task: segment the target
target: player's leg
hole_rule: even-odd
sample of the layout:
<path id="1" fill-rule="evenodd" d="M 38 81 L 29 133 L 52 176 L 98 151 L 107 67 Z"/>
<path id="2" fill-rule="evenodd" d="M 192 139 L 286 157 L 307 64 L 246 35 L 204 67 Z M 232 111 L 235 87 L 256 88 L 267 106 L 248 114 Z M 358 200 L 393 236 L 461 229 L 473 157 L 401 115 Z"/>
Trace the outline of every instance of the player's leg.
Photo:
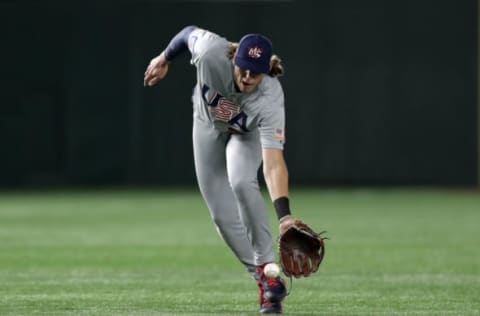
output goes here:
<path id="1" fill-rule="evenodd" d="M 258 172 L 262 159 L 262 151 L 259 139 L 258 129 L 247 134 L 241 135 L 233 135 L 227 145 L 227 167 L 229 180 L 238 203 L 242 218 L 246 225 L 249 236 L 252 243 L 255 258 L 257 283 L 259 292 L 260 313 L 280 313 L 282 310 L 281 302 L 286 295 L 285 281 L 280 277 L 272 278 L 267 278 L 264 273 L 263 269 L 266 263 L 274 261 L 273 242 L 269 227 L 267 210 L 260 189 L 258 181 Z"/>
<path id="2" fill-rule="evenodd" d="M 216 226 L 219 233 L 224 240 L 237 257 L 247 268 L 252 274 L 255 270 L 254 253 L 250 240 L 248 238 L 245 226 L 240 217 L 235 198 L 233 194 L 227 177 L 225 153 L 225 147 L 230 138 L 229 134 L 219 132 L 204 122 L 194 119 L 193 132 L 193 143 L 195 167 L 198 184 L 202 195 L 209 209 L 213 221 Z"/>
<path id="3" fill-rule="evenodd" d="M 229 181 L 238 204 L 241 216 L 247 228 L 248 234 L 251 241 L 254 252 L 255 262 L 257 266 L 274 260 L 273 242 L 268 221 L 268 215 L 263 197 L 261 193 L 258 181 L 258 170 L 261 164 L 262 158 L 262 151 L 259 139 L 259 133 L 257 129 L 253 131 L 242 135 L 233 135 L 227 145 L 227 168 Z"/>

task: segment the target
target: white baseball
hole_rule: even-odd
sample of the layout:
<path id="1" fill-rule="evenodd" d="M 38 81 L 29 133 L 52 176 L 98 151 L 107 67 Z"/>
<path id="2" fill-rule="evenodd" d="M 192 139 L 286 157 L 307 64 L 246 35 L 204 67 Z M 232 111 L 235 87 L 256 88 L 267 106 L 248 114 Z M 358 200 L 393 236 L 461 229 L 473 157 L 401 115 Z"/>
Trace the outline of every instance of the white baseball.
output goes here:
<path id="1" fill-rule="evenodd" d="M 272 278 L 273 278 L 277 277 L 280 273 L 280 267 L 275 263 L 270 263 L 264 266 L 264 273 L 267 277 Z"/>

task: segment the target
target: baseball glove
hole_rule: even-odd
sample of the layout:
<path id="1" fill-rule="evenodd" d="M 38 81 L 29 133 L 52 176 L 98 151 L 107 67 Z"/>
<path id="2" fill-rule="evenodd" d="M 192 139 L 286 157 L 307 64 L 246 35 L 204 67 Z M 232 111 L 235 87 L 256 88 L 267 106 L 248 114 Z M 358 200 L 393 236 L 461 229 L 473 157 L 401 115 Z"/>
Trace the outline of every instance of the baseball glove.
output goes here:
<path id="1" fill-rule="evenodd" d="M 302 276 L 307 277 L 318 270 L 319 266 L 323 259 L 325 252 L 324 238 L 320 235 L 324 232 L 318 233 L 314 232 L 308 225 L 297 219 L 281 224 L 279 240 L 279 259 L 285 275 L 298 278 Z"/>

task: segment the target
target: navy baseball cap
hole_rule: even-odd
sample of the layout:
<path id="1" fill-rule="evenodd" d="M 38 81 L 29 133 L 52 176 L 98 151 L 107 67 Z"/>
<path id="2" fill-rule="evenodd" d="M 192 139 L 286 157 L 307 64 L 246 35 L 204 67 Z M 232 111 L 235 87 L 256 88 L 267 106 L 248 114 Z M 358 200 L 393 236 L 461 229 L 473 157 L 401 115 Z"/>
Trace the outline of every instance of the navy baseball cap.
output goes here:
<path id="1" fill-rule="evenodd" d="M 259 34 L 247 34 L 241 38 L 234 58 L 234 62 L 238 67 L 258 73 L 269 73 L 270 69 L 270 60 L 272 53 L 272 42 L 266 37 Z"/>

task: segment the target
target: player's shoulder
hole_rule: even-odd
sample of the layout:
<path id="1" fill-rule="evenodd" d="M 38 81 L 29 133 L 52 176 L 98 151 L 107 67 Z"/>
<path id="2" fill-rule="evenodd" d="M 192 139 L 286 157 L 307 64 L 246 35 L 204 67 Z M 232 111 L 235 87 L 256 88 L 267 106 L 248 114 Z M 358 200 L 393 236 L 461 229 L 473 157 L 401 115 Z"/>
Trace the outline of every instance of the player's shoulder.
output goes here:
<path id="1" fill-rule="evenodd" d="M 191 51 L 194 61 L 204 58 L 216 58 L 211 56 L 225 55 L 226 57 L 228 46 L 229 48 L 230 43 L 227 39 L 215 33 L 208 30 L 197 27 L 190 33 L 188 43 L 189 50 Z"/>
<path id="2" fill-rule="evenodd" d="M 278 78 L 265 75 L 262 80 L 257 89 L 249 98 L 253 108 L 256 108 L 260 115 L 264 117 L 269 117 L 276 113 L 280 110 L 284 108 L 284 95 L 282 87 L 280 82 Z"/>
<path id="3" fill-rule="evenodd" d="M 201 28 L 197 26 L 195 26 L 189 36 L 189 46 L 202 41 L 216 41 L 222 38 L 221 36 L 213 32 L 206 29 Z"/>
<path id="4" fill-rule="evenodd" d="M 283 89 L 282 85 L 280 81 L 277 77 L 273 77 L 268 75 L 265 75 L 261 82 L 259 86 L 259 90 L 260 90 L 262 96 L 270 98 L 274 98 L 283 97 Z"/>

